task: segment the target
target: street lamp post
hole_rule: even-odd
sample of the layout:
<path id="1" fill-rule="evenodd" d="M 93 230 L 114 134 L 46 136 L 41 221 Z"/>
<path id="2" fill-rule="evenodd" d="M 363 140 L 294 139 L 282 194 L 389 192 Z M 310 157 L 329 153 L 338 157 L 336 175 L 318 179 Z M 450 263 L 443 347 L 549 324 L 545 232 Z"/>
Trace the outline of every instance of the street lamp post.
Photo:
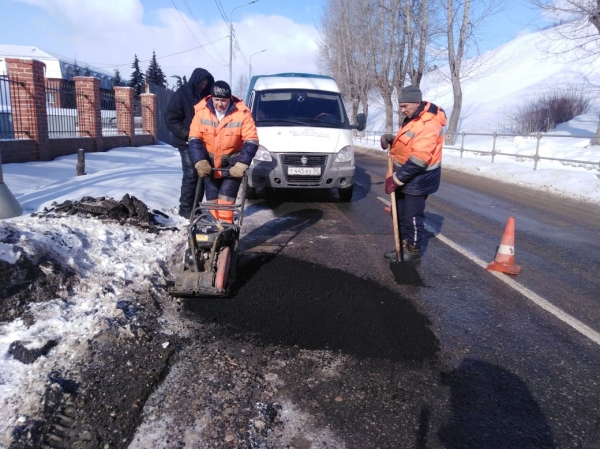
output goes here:
<path id="1" fill-rule="evenodd" d="M 252 56 L 253 56 L 260 53 L 264 52 L 268 49 L 264 49 L 260 51 L 252 54 L 249 59 L 249 76 L 248 80 L 250 80 L 252 76 L 252 66 L 251 62 Z"/>
<path id="2" fill-rule="evenodd" d="M 257 2 L 260 0 L 254 0 L 246 4 L 241 5 L 237 7 L 233 8 L 230 14 L 230 38 L 229 61 L 229 85 L 232 86 L 232 69 L 233 47 L 233 12 L 237 9 Z"/>

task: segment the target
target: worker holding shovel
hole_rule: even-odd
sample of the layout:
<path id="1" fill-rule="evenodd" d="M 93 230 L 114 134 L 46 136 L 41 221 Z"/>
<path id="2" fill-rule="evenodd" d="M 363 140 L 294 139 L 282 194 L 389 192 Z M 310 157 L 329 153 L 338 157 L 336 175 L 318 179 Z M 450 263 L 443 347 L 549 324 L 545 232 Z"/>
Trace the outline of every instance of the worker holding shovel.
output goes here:
<path id="1" fill-rule="evenodd" d="M 388 173 L 385 183 L 385 190 L 387 194 L 395 193 L 398 227 L 402 241 L 402 259 L 408 263 L 420 260 L 420 250 L 424 232 L 425 203 L 428 196 L 438 190 L 441 177 L 442 146 L 445 138 L 443 128 L 446 124 L 446 115 L 442 108 L 432 103 L 422 100 L 422 92 L 418 87 L 410 85 L 402 89 L 399 98 L 399 105 L 403 118 L 396 136 L 385 134 L 381 136 L 380 142 L 383 149 L 388 149 L 393 163 L 392 168 Z M 392 250 L 385 253 L 385 257 L 392 260 L 397 259 L 397 251 Z"/>

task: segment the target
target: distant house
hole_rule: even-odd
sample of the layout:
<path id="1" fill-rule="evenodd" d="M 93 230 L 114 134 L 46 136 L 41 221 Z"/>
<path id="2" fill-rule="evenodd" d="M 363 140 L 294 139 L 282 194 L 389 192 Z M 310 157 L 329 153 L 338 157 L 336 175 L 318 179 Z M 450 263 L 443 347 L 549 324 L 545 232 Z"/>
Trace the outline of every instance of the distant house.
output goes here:
<path id="1" fill-rule="evenodd" d="M 47 52 L 37 47 L 20 45 L 6 45 L 0 44 L 0 76 L 7 74 L 6 58 L 35 59 L 46 64 L 46 73 L 47 105 L 51 107 L 64 108 L 75 108 L 74 96 L 70 93 L 74 91 L 73 76 L 92 76 L 100 80 L 100 91 L 112 92 L 114 77 L 106 72 L 75 60 L 56 54 Z"/>

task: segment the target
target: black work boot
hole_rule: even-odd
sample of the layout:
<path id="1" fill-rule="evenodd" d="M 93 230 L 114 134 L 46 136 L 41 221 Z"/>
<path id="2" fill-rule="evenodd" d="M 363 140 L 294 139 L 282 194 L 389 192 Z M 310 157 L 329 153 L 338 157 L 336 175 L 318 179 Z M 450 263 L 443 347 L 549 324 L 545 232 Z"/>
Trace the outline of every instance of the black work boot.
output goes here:
<path id="1" fill-rule="evenodd" d="M 420 254 L 420 247 L 407 244 L 405 248 L 403 248 L 403 255 L 404 261 L 410 262 L 414 262 L 419 261 L 421 257 Z"/>
<path id="2" fill-rule="evenodd" d="M 190 219 L 191 211 L 192 210 L 185 209 L 181 209 L 180 207 L 179 211 L 179 215 L 184 218 L 186 219 Z"/>
<path id="3" fill-rule="evenodd" d="M 395 248 L 394 250 L 391 250 L 384 253 L 384 257 L 387 259 L 392 260 L 397 260 L 397 256 Z M 404 252 L 405 255 L 406 253 L 406 249 L 408 245 L 407 240 L 403 238 L 402 243 L 402 248 Z"/>

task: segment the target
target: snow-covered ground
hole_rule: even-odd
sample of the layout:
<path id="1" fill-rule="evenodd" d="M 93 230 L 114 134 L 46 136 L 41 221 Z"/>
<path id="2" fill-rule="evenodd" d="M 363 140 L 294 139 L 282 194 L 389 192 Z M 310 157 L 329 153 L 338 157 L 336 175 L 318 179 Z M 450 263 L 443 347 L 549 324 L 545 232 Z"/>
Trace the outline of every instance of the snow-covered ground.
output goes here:
<path id="1" fill-rule="evenodd" d="M 105 196 L 119 200 L 126 194 L 137 197 L 152 209 L 161 210 L 170 216 L 163 221 L 168 226 L 183 226 L 184 220 L 176 216 L 181 176 L 180 159 L 177 151 L 168 144 L 135 148 L 119 148 L 103 153 L 86 154 L 86 176 L 76 177 L 77 155 L 61 157 L 53 161 L 3 165 L 3 180 L 25 211 L 21 216 L 0 221 L 0 259 L 13 264 L 22 252 L 32 255 L 46 252 L 80 274 L 84 284 L 74 296 L 65 301 L 58 296 L 31 308 L 36 323 L 29 327 L 20 319 L 0 325 L 0 447 L 10 445 L 12 428 L 37 412 L 49 371 L 58 365 L 65 366 L 78 357 L 78 342 L 92 337 L 102 330 L 106 319 L 123 312 L 115 307 L 116 294 L 123 292 L 131 279 L 147 279 L 157 272 L 156 260 L 166 258 L 179 236 L 175 233 L 147 234 L 133 228 L 125 228 L 94 220 L 72 217 L 49 221 L 29 215 L 67 200 Z M 542 54 L 537 48 L 543 44 L 543 36 L 539 33 L 518 38 L 494 51 L 498 63 L 490 73 L 464 83 L 464 114 L 460 130 L 474 132 L 491 132 L 498 129 L 498 123 L 506 122 L 506 114 L 542 88 L 571 86 L 575 84 L 600 85 L 600 62 L 580 61 L 565 65 Z M 600 204 L 600 167 L 542 161 L 534 171 L 532 160 L 498 156 L 493 164 L 489 156 L 466 152 L 461 159 L 456 151 L 445 149 L 443 163 L 446 167 Z M 558 140 L 543 138 L 542 156 L 600 161 L 600 147 L 590 145 L 590 138 L 565 138 Z M 49 353 L 28 366 L 9 356 L 8 347 L 15 340 L 28 341 L 31 348 L 55 338 L 59 344 Z M 558 132 L 591 135 L 595 132 L 600 104 L 595 96 L 589 113 L 559 127 Z M 450 111 L 450 96 L 447 83 L 429 79 L 424 83 L 425 97 Z M 502 152 L 531 155 L 536 143 L 533 137 L 500 140 Z M 468 137 L 465 148 L 490 151 L 491 137 Z M 375 109 L 370 124 L 371 131 L 383 129 L 376 120 L 382 116 Z M 378 142 L 357 141 L 357 145 L 379 148 Z"/>

